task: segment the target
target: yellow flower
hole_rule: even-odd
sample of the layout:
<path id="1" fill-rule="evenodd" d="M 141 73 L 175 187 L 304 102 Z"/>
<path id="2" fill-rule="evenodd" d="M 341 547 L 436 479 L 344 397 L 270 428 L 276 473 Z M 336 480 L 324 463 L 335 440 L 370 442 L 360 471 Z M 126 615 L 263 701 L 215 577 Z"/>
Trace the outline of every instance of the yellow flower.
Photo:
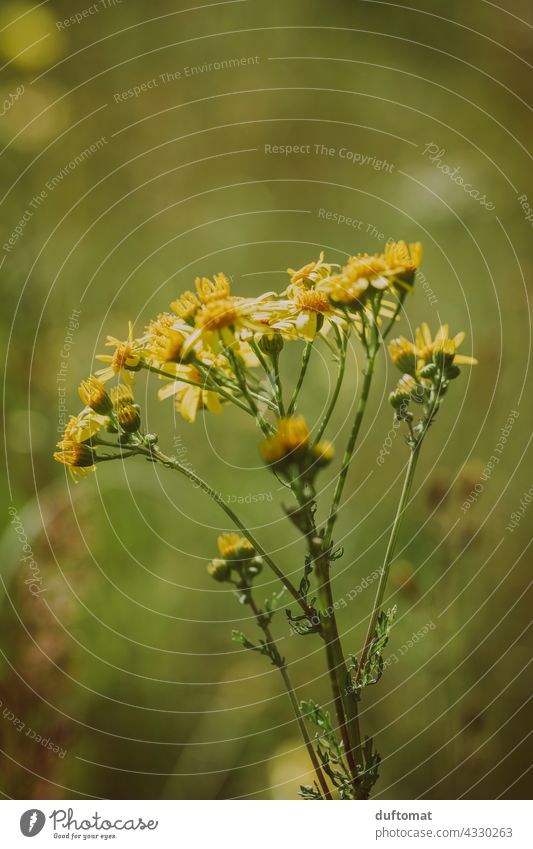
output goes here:
<path id="1" fill-rule="evenodd" d="M 277 306 L 270 292 L 257 298 L 244 298 L 231 295 L 229 279 L 221 273 L 214 276 L 213 282 L 206 278 L 196 278 L 196 287 L 201 307 L 195 315 L 195 329 L 188 337 L 183 348 L 183 356 L 191 351 L 198 342 L 215 352 L 220 351 L 220 343 L 228 347 L 234 345 L 236 334 L 247 333 L 262 333 L 268 330 L 268 320 L 275 310 Z"/>
<path id="2" fill-rule="evenodd" d="M 372 290 L 382 291 L 390 287 L 394 289 L 398 287 L 410 288 L 414 280 L 414 275 L 421 262 L 422 248 L 420 243 L 407 244 L 403 241 L 387 243 L 384 253 L 371 255 L 362 253 L 351 257 L 341 271 L 326 278 L 320 285 L 328 294 L 332 303 L 345 306 L 360 308 L 366 297 L 371 294 Z"/>
<path id="3" fill-rule="evenodd" d="M 105 382 L 111 379 L 117 374 L 121 374 L 122 378 L 129 383 L 133 383 L 133 376 L 130 370 L 136 370 L 140 363 L 142 348 L 141 340 L 134 339 L 133 332 L 133 325 L 130 320 L 129 327 L 128 337 L 124 342 L 112 336 L 107 336 L 106 347 L 115 347 L 115 351 L 113 355 L 99 355 L 95 358 L 100 361 L 109 363 L 109 366 L 96 372 L 101 381 Z"/>
<path id="4" fill-rule="evenodd" d="M 167 324 L 152 322 L 149 328 L 148 340 L 146 346 L 151 358 L 162 364 L 180 361 L 185 341 L 185 335 L 174 326 L 168 326 Z"/>
<path id="5" fill-rule="evenodd" d="M 281 419 L 278 423 L 277 432 L 264 440 L 260 446 L 260 450 L 263 460 L 269 465 L 275 465 L 292 458 L 303 452 L 307 453 L 310 436 L 307 425 L 303 416 L 298 415 Z"/>
<path id="6" fill-rule="evenodd" d="M 82 443 L 87 441 L 108 424 L 109 420 L 107 416 L 98 414 L 88 406 L 76 416 L 70 416 L 69 420 L 65 428 L 62 439 L 67 442 Z"/>
<path id="7" fill-rule="evenodd" d="M 204 388 L 205 382 L 199 371 L 192 365 L 180 365 L 175 367 L 175 375 L 177 379 L 170 382 L 158 391 L 158 397 L 162 400 L 169 397 L 174 396 L 176 409 L 185 420 L 191 423 L 195 421 L 198 410 L 205 408 L 213 413 L 218 414 L 222 411 L 222 406 L 218 395 L 215 391 Z M 192 381 L 201 385 L 191 385 L 188 381 Z"/>
<path id="8" fill-rule="evenodd" d="M 133 433 L 138 431 L 141 423 L 139 410 L 134 403 L 133 395 L 130 385 L 120 384 L 111 389 L 111 396 L 117 420 L 119 425 L 122 430 L 128 433 Z"/>
<path id="9" fill-rule="evenodd" d="M 244 537 L 234 532 L 229 532 L 223 534 L 218 537 L 217 542 L 219 552 L 222 558 L 239 559 L 255 557 L 255 550 L 251 543 Z"/>
<path id="10" fill-rule="evenodd" d="M 325 279 L 320 286 L 328 295 L 332 303 L 344 306 L 359 307 L 367 294 L 370 294 L 372 287 L 379 292 L 389 287 L 389 281 L 385 274 L 387 267 L 383 254 L 370 255 L 366 254 L 360 254 L 350 258 L 340 272 Z"/>
<path id="11" fill-rule="evenodd" d="M 231 567 L 224 559 L 214 558 L 207 566 L 207 570 L 209 575 L 219 582 L 227 581 L 230 577 L 231 573 Z"/>
<path id="12" fill-rule="evenodd" d="M 90 376 L 88 379 L 81 382 L 78 391 L 81 399 L 84 404 L 92 409 L 97 413 L 104 415 L 112 411 L 112 403 L 103 383 L 93 376 Z"/>
<path id="13" fill-rule="evenodd" d="M 190 322 L 194 317 L 200 308 L 201 304 L 196 295 L 190 291 L 186 291 L 176 300 L 169 305 L 178 318 L 185 322 Z"/>
<path id="14" fill-rule="evenodd" d="M 95 458 L 92 449 L 86 444 L 73 441 L 68 439 L 64 439 L 56 445 L 61 450 L 54 453 L 53 458 L 57 461 L 67 466 L 72 480 L 77 483 L 77 478 L 86 476 L 88 472 L 95 470 Z"/>
<path id="15" fill-rule="evenodd" d="M 317 261 L 310 262 L 298 270 L 289 268 L 287 271 L 291 276 L 290 283 L 293 284 L 315 285 L 320 280 L 331 275 L 332 265 L 324 262 L 324 252 L 321 252 Z"/>
<path id="16" fill-rule="evenodd" d="M 387 274 L 392 278 L 392 282 L 404 288 L 410 289 L 414 281 L 415 272 L 420 266 L 422 258 L 422 246 L 420 242 L 412 243 L 408 245 L 405 241 L 401 240 L 397 242 L 390 242 L 385 246 L 384 257 L 387 268 Z"/>
<path id="17" fill-rule="evenodd" d="M 417 362 L 417 349 L 414 344 L 404 337 L 398 337 L 390 342 L 388 347 L 390 356 L 393 363 L 404 373 L 412 375 L 416 374 Z"/>
<path id="18" fill-rule="evenodd" d="M 328 440 L 323 439 L 319 441 L 314 445 L 312 447 L 312 454 L 315 462 L 321 465 L 327 465 L 333 460 L 334 454 L 334 444 Z"/>
<path id="19" fill-rule="evenodd" d="M 478 363 L 477 359 L 470 356 L 457 354 L 455 352 L 465 338 L 465 332 L 460 332 L 450 339 L 448 324 L 441 325 L 433 338 L 428 325 L 425 321 L 415 332 L 416 348 L 419 369 L 433 360 L 435 353 L 440 351 L 453 358 L 453 363 L 457 365 L 474 365 Z"/>

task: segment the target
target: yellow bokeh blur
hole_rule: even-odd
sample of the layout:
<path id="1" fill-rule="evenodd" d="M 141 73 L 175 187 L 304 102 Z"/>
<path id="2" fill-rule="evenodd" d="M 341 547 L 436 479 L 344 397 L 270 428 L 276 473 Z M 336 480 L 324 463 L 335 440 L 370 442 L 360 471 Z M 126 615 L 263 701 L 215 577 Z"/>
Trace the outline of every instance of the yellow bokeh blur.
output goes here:
<path id="1" fill-rule="evenodd" d="M 32 7 L 29 3 L 15 2 L 10 2 L 2 5 L 0 12 L 0 28 L 2 35 L 0 42 L 0 49 L 4 57 L 8 59 L 13 65 L 30 70 L 36 70 L 45 67 L 57 59 L 63 53 L 63 39 L 55 24 L 55 16 L 45 7 Z"/>

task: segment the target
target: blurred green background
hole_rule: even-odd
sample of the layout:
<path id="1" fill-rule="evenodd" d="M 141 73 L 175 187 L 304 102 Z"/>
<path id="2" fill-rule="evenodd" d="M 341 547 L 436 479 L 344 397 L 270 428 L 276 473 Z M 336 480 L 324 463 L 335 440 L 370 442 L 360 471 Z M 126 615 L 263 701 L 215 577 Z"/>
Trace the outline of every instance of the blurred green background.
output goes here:
<path id="1" fill-rule="evenodd" d="M 522 798 L 528 794 L 531 658 L 525 640 L 530 619 L 531 515 L 526 510 L 515 530 L 505 529 L 531 486 L 530 271 L 531 222 L 527 220 L 531 183 L 531 7 L 518 0 L 504 10 L 483 1 L 399 4 L 376 2 L 226 2 L 193 9 L 165 0 L 151 6 L 131 0 L 94 4 L 3 2 L 0 10 L 2 191 L 2 334 L 5 368 L 5 436 L 7 471 L 3 500 L 0 714 L 1 792 L 14 798 L 294 798 L 308 766 L 278 673 L 265 660 L 231 642 L 231 628 L 254 631 L 232 594 L 214 585 L 204 570 L 226 521 L 203 495 L 176 477 L 137 461 L 107 465 L 75 488 L 50 457 L 58 432 L 62 349 L 70 343 L 65 383 L 70 412 L 78 411 L 77 383 L 94 369 L 108 333 L 125 338 L 129 318 L 139 330 L 198 276 L 224 270 L 242 295 L 285 287 L 287 266 L 297 267 L 325 250 L 330 261 L 341 262 L 354 251 L 380 251 L 388 238 L 421 239 L 425 249 L 422 278 L 400 329 L 406 334 L 422 320 L 467 331 L 463 350 L 481 361 L 456 384 L 426 444 L 392 576 L 389 601 L 399 606 L 385 678 L 366 698 L 363 721 L 383 756 L 378 798 Z M 157 381 L 137 380 L 146 425 L 231 501 L 289 573 L 301 569 L 302 545 L 284 519 L 277 481 L 260 467 L 254 425 L 232 409 L 189 426 L 155 398 Z M 334 571 L 334 593 L 344 597 L 377 568 L 397 499 L 406 450 L 398 439 L 382 467 L 375 460 L 393 421 L 386 399 L 396 379 L 382 357 L 337 532 L 346 552 Z M 282 611 L 274 628 L 301 696 L 327 702 L 328 693 L 319 639 L 290 637 Z M 344 649 L 359 652 L 373 596 L 370 586 L 338 613 Z M 314 359 L 303 410 L 313 421 L 330 391 L 331 369 L 325 351 Z M 361 377 L 361 363 L 352 359 L 338 414 L 329 434 L 341 452 Z M 28 591 L 29 570 L 8 507 L 15 509 L 41 576 L 39 599 Z M 483 474 L 513 411 L 517 412 L 494 470 Z M 271 154 L 267 145 L 309 145 L 309 153 Z M 293 380 L 301 346 L 295 344 L 286 362 L 286 380 Z M 468 195 L 452 178 L 455 168 L 485 200 Z M 324 474 L 322 513 L 336 470 Z M 327 212 L 355 218 L 356 226 L 337 224 Z M 264 596 L 277 588 L 262 575 Z M 342 148 L 359 154 L 354 163 L 339 153 Z M 73 309 L 79 325 L 68 339 Z M 462 503 L 482 486 L 469 510 Z"/>

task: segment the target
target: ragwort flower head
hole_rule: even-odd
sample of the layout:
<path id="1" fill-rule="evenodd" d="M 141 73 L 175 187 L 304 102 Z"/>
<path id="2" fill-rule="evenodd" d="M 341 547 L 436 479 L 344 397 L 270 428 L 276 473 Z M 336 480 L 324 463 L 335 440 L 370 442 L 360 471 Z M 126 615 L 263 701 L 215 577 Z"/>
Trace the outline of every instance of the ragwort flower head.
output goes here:
<path id="1" fill-rule="evenodd" d="M 222 413 L 222 406 L 219 396 L 216 391 L 207 387 L 205 378 L 194 365 L 180 365 L 175 368 L 175 379 L 168 383 L 157 392 L 160 400 L 174 396 L 176 409 L 186 422 L 192 423 L 195 421 L 199 410 L 204 409 L 216 414 Z"/>
<path id="2" fill-rule="evenodd" d="M 221 346 L 231 348 L 243 336 L 268 332 L 269 327 L 268 322 L 276 307 L 276 303 L 271 300 L 272 294 L 268 293 L 257 298 L 245 298 L 232 295 L 228 278 L 221 273 L 214 276 L 213 281 L 206 278 L 196 278 L 196 288 L 201 306 L 194 316 L 195 328 L 185 343 L 183 354 L 187 353 L 198 343 L 216 353 L 220 351 Z"/>
<path id="3" fill-rule="evenodd" d="M 120 340 L 112 336 L 107 336 L 106 347 L 114 347 L 116 351 L 111 355 L 99 355 L 95 358 L 110 365 L 96 372 L 96 376 L 103 382 L 113 379 L 114 376 L 120 375 L 125 382 L 132 383 L 134 379 L 132 372 L 138 370 L 140 366 L 141 358 L 144 348 L 144 340 L 139 340 L 134 338 L 132 321 L 128 325 L 128 336 L 126 340 Z"/>

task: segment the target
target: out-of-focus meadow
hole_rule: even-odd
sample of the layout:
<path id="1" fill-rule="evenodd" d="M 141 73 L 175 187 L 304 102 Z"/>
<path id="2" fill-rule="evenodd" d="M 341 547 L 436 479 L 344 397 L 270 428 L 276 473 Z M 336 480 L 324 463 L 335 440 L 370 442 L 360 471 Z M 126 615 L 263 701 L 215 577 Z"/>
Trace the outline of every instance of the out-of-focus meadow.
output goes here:
<path id="1" fill-rule="evenodd" d="M 187 10 L 184 3 L 101 2 L 2 3 L 0 10 L 2 193 L 2 330 L 6 386 L 4 418 L 7 466 L 3 503 L 0 699 L 1 792 L 11 798 L 294 798 L 308 767 L 281 680 L 266 660 L 230 641 L 231 628 L 254 632 L 234 597 L 205 573 L 219 531 L 230 529 L 206 497 L 178 477 L 139 460 L 106 464 L 76 487 L 52 459 L 64 388 L 70 412 L 80 409 L 76 385 L 94 369 L 108 333 L 125 338 L 129 319 L 138 331 L 198 276 L 224 270 L 242 295 L 285 288 L 287 266 L 296 268 L 323 251 L 335 263 L 358 251 L 379 251 L 390 237 L 424 242 L 423 272 L 400 328 L 407 336 L 420 321 L 467 331 L 462 351 L 478 356 L 479 366 L 463 371 L 428 438 L 393 572 L 388 602 L 399 605 L 385 676 L 366 700 L 363 720 L 383 756 L 378 798 L 524 798 L 528 781 L 530 654 L 526 648 L 531 520 L 524 497 L 533 485 L 530 458 L 531 405 L 529 295 L 531 262 L 530 175 L 531 8 L 517 0 L 509 11 L 483 1 L 400 5 L 377 2 L 225 2 Z M 260 464 L 254 423 L 234 409 L 187 424 L 156 397 L 158 380 L 136 380 L 146 426 L 221 492 L 289 571 L 301 568 L 302 546 L 283 514 L 278 483 Z M 381 561 L 399 490 L 406 448 L 394 433 L 385 463 L 375 462 L 393 421 L 387 398 L 396 378 L 382 356 L 362 438 L 349 477 L 336 536 L 346 551 L 333 572 L 336 597 L 356 596 L 338 614 L 345 651 L 359 652 L 373 596 L 372 574 Z M 328 698 L 319 639 L 290 636 L 283 612 L 274 626 L 301 697 Z M 331 436 L 341 454 L 361 380 L 361 362 L 352 357 Z M 332 388 L 326 347 L 314 360 L 304 410 L 314 421 Z M 286 381 L 294 381 L 301 346 L 294 342 L 285 367 Z M 337 465 L 322 477 L 323 498 L 330 496 Z M 275 152 L 274 145 L 301 145 L 300 152 Z M 265 596 L 276 588 L 268 575 L 261 576 Z"/>

